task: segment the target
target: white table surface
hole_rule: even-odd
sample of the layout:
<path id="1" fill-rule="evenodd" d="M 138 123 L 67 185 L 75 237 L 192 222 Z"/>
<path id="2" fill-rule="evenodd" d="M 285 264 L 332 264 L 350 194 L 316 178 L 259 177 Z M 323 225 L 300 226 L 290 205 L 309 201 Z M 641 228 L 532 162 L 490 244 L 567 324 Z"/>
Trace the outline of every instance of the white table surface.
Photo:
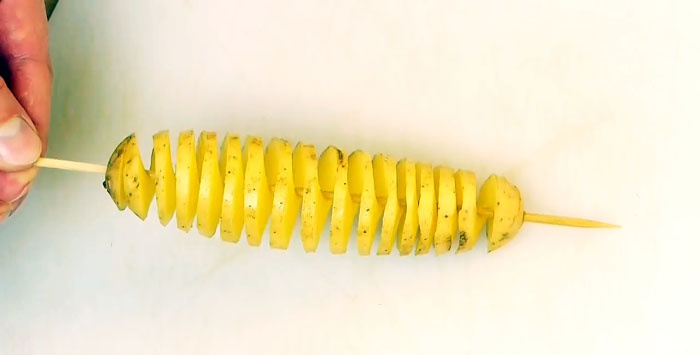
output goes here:
<path id="1" fill-rule="evenodd" d="M 101 176 L 44 169 L 23 209 L 0 228 L 0 354 L 374 354 L 641 354 L 687 354 L 697 349 L 698 282 L 698 160 L 691 147 L 696 146 L 698 81 L 697 6 L 690 2 L 574 1 L 368 1 L 62 0 L 51 21 L 51 46 L 56 75 L 50 157 L 105 163 L 117 143 L 132 131 L 140 134 L 145 159 L 149 158 L 150 135 L 162 129 L 232 132 L 307 141 L 322 148 L 329 144 L 475 170 L 481 182 L 490 173 L 502 174 L 521 187 L 528 211 L 579 216 L 621 224 L 621 230 L 587 230 L 528 224 L 509 246 L 488 255 L 483 237 L 472 253 L 437 257 L 358 257 L 352 240 L 348 255 L 331 256 L 326 233 L 317 254 L 304 254 L 297 233 L 288 252 L 244 244 L 234 245 L 160 226 L 155 215 L 143 223 L 129 212 L 119 212 L 101 187 Z"/>

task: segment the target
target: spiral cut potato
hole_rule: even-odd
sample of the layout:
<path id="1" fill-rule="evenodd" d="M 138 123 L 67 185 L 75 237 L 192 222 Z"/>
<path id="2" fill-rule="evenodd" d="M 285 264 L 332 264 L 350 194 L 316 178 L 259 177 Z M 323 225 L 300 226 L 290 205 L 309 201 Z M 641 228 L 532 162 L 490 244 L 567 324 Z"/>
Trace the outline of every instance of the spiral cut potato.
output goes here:
<path id="1" fill-rule="evenodd" d="M 141 219 L 146 220 L 154 197 L 160 222 L 164 227 L 174 218 L 179 229 L 189 233 L 195 223 L 199 234 L 211 238 L 218 230 L 222 241 L 239 242 L 244 229 L 249 246 L 260 246 L 268 226 L 271 248 L 288 249 L 299 215 L 302 242 L 305 252 L 316 252 L 323 231 L 330 218 L 330 249 L 333 254 L 345 254 L 355 224 L 359 255 L 371 255 L 375 235 L 380 234 L 377 255 L 389 255 L 395 246 L 400 255 L 427 254 L 433 248 L 438 255 L 450 252 L 457 238 L 456 254 L 471 250 L 485 226 L 489 252 L 499 249 L 514 238 L 525 221 L 585 227 L 610 227 L 603 223 L 572 218 L 527 214 L 518 188 L 501 176 L 490 175 L 478 191 L 474 172 L 404 159 L 398 160 L 382 154 L 372 156 L 360 150 L 349 153 L 331 145 L 319 154 L 314 146 L 301 142 L 294 146 L 284 139 L 274 138 L 265 146 L 261 137 L 226 134 L 219 145 L 216 132 L 201 132 L 198 138 L 192 130 L 180 132 L 177 142 L 175 165 L 173 161 L 170 135 L 167 130 L 155 133 L 149 171 L 144 166 L 135 134 L 128 135 L 115 149 L 107 164 L 104 186 L 119 210 L 129 209 Z"/>

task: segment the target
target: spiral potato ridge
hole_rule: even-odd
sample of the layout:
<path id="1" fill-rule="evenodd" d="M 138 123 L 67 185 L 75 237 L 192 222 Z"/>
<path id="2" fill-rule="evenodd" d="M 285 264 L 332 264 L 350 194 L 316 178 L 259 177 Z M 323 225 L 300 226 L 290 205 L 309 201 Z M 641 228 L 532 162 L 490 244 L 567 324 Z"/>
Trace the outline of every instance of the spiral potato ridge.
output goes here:
<path id="1" fill-rule="evenodd" d="M 348 152 L 331 145 L 319 153 L 314 145 L 300 142 L 295 145 L 284 139 L 274 138 L 265 144 L 260 136 L 241 136 L 230 133 L 218 138 L 215 132 L 202 131 L 197 138 L 192 130 L 179 132 L 176 148 L 172 148 L 168 130 L 154 134 L 150 169 L 146 169 L 141 159 L 135 134 L 130 135 L 117 146 L 109 160 L 104 186 L 120 211 L 128 208 L 143 220 L 147 219 L 150 207 L 155 199 L 159 221 L 164 226 L 175 220 L 179 229 L 187 233 L 195 226 L 200 235 L 211 238 L 218 231 L 222 241 L 237 243 L 244 234 L 250 246 L 261 246 L 264 235 L 268 231 L 270 248 L 287 249 L 298 225 L 304 250 L 311 253 L 317 250 L 323 232 L 328 225 L 330 232 L 330 251 L 334 254 L 346 253 L 354 229 L 359 255 L 370 255 L 376 246 L 376 255 L 388 255 L 395 249 L 402 255 L 423 255 L 433 250 L 439 255 L 454 250 L 458 253 L 471 250 L 485 226 L 490 251 L 497 249 L 513 238 L 523 222 L 524 213 L 519 190 L 500 176 L 490 175 L 477 195 L 476 175 L 470 171 L 405 159 L 398 160 L 385 154 L 372 155 L 362 150 Z"/>

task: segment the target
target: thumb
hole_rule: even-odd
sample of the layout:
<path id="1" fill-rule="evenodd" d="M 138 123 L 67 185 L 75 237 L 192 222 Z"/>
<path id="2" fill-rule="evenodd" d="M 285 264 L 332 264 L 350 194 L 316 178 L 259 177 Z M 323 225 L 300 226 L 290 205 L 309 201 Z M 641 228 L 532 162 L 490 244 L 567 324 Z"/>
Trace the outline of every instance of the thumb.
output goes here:
<path id="1" fill-rule="evenodd" d="M 4 80 L 0 79 L 0 171 L 11 172 L 25 169 L 33 164 L 40 157 L 42 150 L 42 142 L 37 133 L 33 124 L 27 117 L 26 113 L 15 97 L 5 84 Z"/>
<path id="2" fill-rule="evenodd" d="M 0 223 L 20 207 L 25 198 L 38 170 L 33 164 L 40 157 L 42 150 L 42 143 L 31 120 L 29 120 L 26 112 L 6 85 L 4 80 L 0 77 Z"/>
<path id="3" fill-rule="evenodd" d="M 11 117 L 0 123 L 0 170 L 7 171 L 15 171 L 33 164 L 39 157 L 42 148 L 41 141 L 36 133 L 30 126 L 27 120 L 21 116 L 17 115 Z"/>

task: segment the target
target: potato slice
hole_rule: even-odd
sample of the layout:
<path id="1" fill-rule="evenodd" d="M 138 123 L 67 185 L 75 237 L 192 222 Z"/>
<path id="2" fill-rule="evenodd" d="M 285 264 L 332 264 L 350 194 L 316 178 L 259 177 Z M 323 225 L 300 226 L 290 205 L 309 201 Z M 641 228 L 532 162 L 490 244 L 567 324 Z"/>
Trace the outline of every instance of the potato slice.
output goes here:
<path id="1" fill-rule="evenodd" d="M 434 235 L 436 226 L 437 212 L 434 177 L 432 166 L 418 162 L 416 166 L 416 175 L 418 179 L 419 193 L 418 211 L 419 225 L 419 231 L 415 254 L 422 255 L 429 253 L 434 241 Z"/>
<path id="2" fill-rule="evenodd" d="M 301 197 L 297 195 L 295 186 L 293 166 L 293 150 L 291 144 L 286 140 L 275 138 L 267 145 L 266 160 L 267 173 L 270 181 L 274 187 L 272 210 L 270 220 L 270 244 L 271 248 L 284 250 L 288 248 L 291 240 L 291 236 L 295 226 L 301 206 Z"/>
<path id="3" fill-rule="evenodd" d="M 126 209 L 128 204 L 128 200 L 127 195 L 124 189 L 124 167 L 126 159 L 123 157 L 127 148 L 131 143 L 135 135 L 131 134 L 123 139 L 115 148 L 107 164 L 103 186 L 119 210 L 122 211 Z"/>
<path id="4" fill-rule="evenodd" d="M 223 183 L 219 163 L 219 157 L 217 135 L 215 132 L 207 132 L 205 131 L 200 133 L 197 152 L 198 164 L 200 168 L 200 187 L 198 196 L 197 211 L 197 227 L 200 234 L 206 237 L 212 237 L 216 232 L 221 217 L 221 213 L 223 197 Z"/>
<path id="5" fill-rule="evenodd" d="M 323 195 L 331 200 L 334 193 L 339 167 L 342 161 L 342 152 L 337 148 L 333 146 L 329 146 L 323 151 L 319 160 L 318 167 L 319 185 Z"/>
<path id="6" fill-rule="evenodd" d="M 186 232 L 190 231 L 196 215 L 200 184 L 199 171 L 199 166 L 196 156 L 196 149 L 194 132 L 191 130 L 180 132 L 178 140 L 177 157 L 175 169 L 176 179 L 176 217 L 178 228 Z"/>
<path id="7" fill-rule="evenodd" d="M 321 159 L 320 174 L 322 182 L 327 182 L 327 175 L 331 175 L 333 167 L 336 167 L 334 174 L 335 176 L 335 182 L 333 190 L 333 202 L 331 216 L 330 241 L 330 249 L 333 254 L 342 254 L 346 253 L 350 235 L 359 206 L 359 204 L 352 201 L 348 185 L 348 158 L 346 154 L 340 150 L 334 147 L 329 147 L 324 152 Z M 331 158 L 335 158 L 336 163 L 332 163 Z"/>
<path id="8" fill-rule="evenodd" d="M 155 194 L 155 184 L 144 166 L 137 143 L 136 137 L 132 136 L 124 151 L 124 190 L 127 196 L 129 209 L 142 220 L 146 220 L 149 213 L 151 203 Z"/>
<path id="9" fill-rule="evenodd" d="M 332 199 L 325 196 L 321 190 L 321 187 L 319 171 L 320 169 L 315 147 L 309 144 L 299 142 L 295 148 L 293 157 L 294 169 L 295 185 L 301 188 L 303 193 L 302 197 L 301 214 L 301 237 L 304 250 L 309 253 L 317 250 L 324 227 L 331 209 Z M 336 170 L 332 167 L 334 161 L 337 169 L 337 159 L 324 162 L 325 170 Z M 324 185 L 328 185 L 328 181 L 333 181 L 335 174 L 326 173 L 328 174 L 322 174 L 324 179 Z M 328 154 L 325 157 L 326 161 L 330 155 Z M 327 192 L 332 193 L 332 189 Z"/>
<path id="10" fill-rule="evenodd" d="M 478 214 L 476 203 L 477 199 L 477 188 L 476 177 L 474 173 L 470 171 L 458 170 L 455 174 L 455 179 L 457 206 L 459 210 L 458 217 L 458 229 L 459 239 L 456 253 L 460 253 L 472 250 L 477 241 L 486 220 Z"/>
<path id="11" fill-rule="evenodd" d="M 379 220 L 382 214 L 383 206 L 378 203 L 375 191 L 374 175 L 371 156 L 365 152 L 358 150 L 349 155 L 348 167 L 348 187 L 353 200 L 359 199 L 359 211 L 357 231 L 358 255 L 366 256 L 370 255 Z"/>
<path id="12" fill-rule="evenodd" d="M 520 195 L 519 189 L 515 186 L 510 184 L 505 178 L 495 175 L 490 175 L 481 188 L 477 205 L 478 209 L 483 213 L 492 215 L 486 221 L 486 232 L 488 240 L 488 251 L 492 252 L 507 244 L 517 234 L 523 223 L 524 217 L 524 205 Z"/>
<path id="13" fill-rule="evenodd" d="M 152 177 L 155 182 L 156 191 L 155 194 L 159 218 L 161 225 L 165 226 L 170 222 L 174 215 L 176 206 L 176 194 L 175 189 L 176 183 L 172 159 L 171 144 L 168 130 L 164 130 L 153 135 L 153 145 L 151 167 L 151 171 Z"/>
<path id="14" fill-rule="evenodd" d="M 264 158 L 264 146 L 262 138 L 257 136 L 248 136 L 243 150 L 244 165 L 245 167 L 244 192 L 244 203 L 245 217 L 244 222 L 248 239 L 248 244 L 252 246 L 260 246 L 272 208 L 272 193 L 269 187 Z"/>
<path id="15" fill-rule="evenodd" d="M 455 179 L 452 169 L 441 166 L 436 168 L 434 174 L 437 199 L 437 219 L 434 240 L 434 246 L 437 255 L 441 255 L 450 251 L 456 235 L 457 227 L 457 209 L 455 185 Z"/>
<path id="16" fill-rule="evenodd" d="M 386 155 L 378 154 L 373 159 L 373 168 L 377 199 L 383 207 L 382 225 L 380 241 L 378 246 L 377 255 L 389 255 L 391 252 L 396 242 L 397 233 L 402 212 L 399 206 L 397 184 L 396 160 Z"/>
<path id="17" fill-rule="evenodd" d="M 220 229 L 220 237 L 224 241 L 237 243 L 240 239 L 243 227 L 244 203 L 243 195 L 244 185 L 244 170 L 241 143 L 239 136 L 231 134 L 227 134 L 224 138 L 221 147 L 221 173 L 223 180 L 223 186 Z"/>
<path id="18" fill-rule="evenodd" d="M 397 240 L 397 248 L 401 256 L 409 255 L 416 244 L 418 229 L 418 190 L 416 174 L 416 164 L 412 161 L 408 159 L 401 159 L 397 165 L 398 197 L 399 201 L 403 203 L 403 215 L 400 221 Z"/>

